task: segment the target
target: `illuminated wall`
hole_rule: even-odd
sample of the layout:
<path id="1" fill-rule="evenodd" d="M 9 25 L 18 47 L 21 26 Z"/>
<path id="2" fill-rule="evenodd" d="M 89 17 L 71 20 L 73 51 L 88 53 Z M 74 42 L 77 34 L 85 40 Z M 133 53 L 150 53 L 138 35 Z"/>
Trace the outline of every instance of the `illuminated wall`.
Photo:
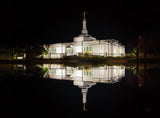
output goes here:
<path id="1" fill-rule="evenodd" d="M 58 44 L 54 44 L 44 45 L 44 47 L 47 51 L 48 49 L 48 55 L 44 55 L 44 58 L 59 58 L 63 57 L 66 51 L 66 46 L 67 42 L 66 44 L 60 43 L 56 43 Z"/>
<path id="2" fill-rule="evenodd" d="M 66 66 L 68 67 L 63 67 L 63 65 L 55 64 L 44 64 L 43 66 L 44 68 L 48 68 L 48 72 L 46 73 L 45 73 L 44 77 L 47 77 L 55 79 L 66 80 L 70 80 L 74 81 L 74 85 L 83 85 L 85 81 L 88 81 L 98 83 L 96 82 L 105 83 L 112 83 L 120 81 L 118 80 L 125 76 L 125 67 L 123 66 L 109 66 L 93 67 L 86 69 L 83 67 L 72 67 Z"/>
<path id="3" fill-rule="evenodd" d="M 88 32 L 86 24 L 86 19 L 83 19 L 83 25 L 82 34 L 77 37 L 74 37 L 73 40 L 75 42 L 65 43 L 61 43 L 45 45 L 44 46 L 45 49 L 49 50 L 49 51 L 48 55 L 44 56 L 44 58 L 60 58 L 64 56 L 78 55 L 80 54 L 85 55 L 83 54 L 95 55 L 106 56 L 104 57 L 111 56 L 115 57 L 118 56 L 125 56 L 125 47 L 118 42 L 118 40 L 113 39 L 99 40 L 95 40 L 97 39 L 88 34 Z"/>
<path id="4" fill-rule="evenodd" d="M 75 55 L 83 54 L 98 55 L 107 57 L 108 56 L 115 56 L 113 57 L 120 56 L 124 56 L 125 54 L 125 47 L 122 45 L 116 40 L 99 40 L 87 41 L 83 41 L 83 38 L 79 37 L 81 38 L 76 38 L 77 41 L 69 43 L 65 43 L 51 44 L 48 46 L 48 49 L 45 45 L 44 47 L 49 50 L 49 51 L 48 55 L 44 56 L 44 58 L 60 58 L 64 56 L 64 55 L 68 56 Z"/>

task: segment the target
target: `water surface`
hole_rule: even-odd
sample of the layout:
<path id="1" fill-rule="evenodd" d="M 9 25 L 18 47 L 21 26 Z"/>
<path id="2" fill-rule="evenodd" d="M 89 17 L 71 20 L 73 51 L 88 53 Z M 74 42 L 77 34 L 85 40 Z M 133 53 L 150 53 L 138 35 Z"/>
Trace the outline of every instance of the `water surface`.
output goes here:
<path id="1" fill-rule="evenodd" d="M 47 118 L 60 117 L 103 117 L 152 117 L 158 113 L 159 101 L 160 97 L 159 96 L 160 85 L 159 74 L 159 68 L 157 65 L 153 65 L 149 64 L 147 65 L 141 64 L 137 69 L 136 65 L 127 66 L 121 65 L 87 65 L 75 66 L 60 64 L 42 64 L 38 65 L 6 64 L 0 64 L 0 94 L 1 99 L 0 104 L 2 111 L 0 112 L 7 117 L 11 117 L 15 118 L 20 117 L 43 117 Z"/>

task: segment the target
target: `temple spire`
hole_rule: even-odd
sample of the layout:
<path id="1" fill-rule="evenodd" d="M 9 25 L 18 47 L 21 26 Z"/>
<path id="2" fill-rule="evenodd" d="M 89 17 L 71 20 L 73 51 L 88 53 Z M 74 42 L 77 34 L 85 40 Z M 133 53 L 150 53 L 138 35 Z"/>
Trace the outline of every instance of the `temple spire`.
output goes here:
<path id="1" fill-rule="evenodd" d="M 86 23 L 86 13 L 88 12 L 83 12 L 83 22 L 82 35 L 83 35 L 87 36 L 88 34 Z"/>
<path id="2" fill-rule="evenodd" d="M 88 12 L 83 12 L 83 19 L 85 19 L 85 14 Z"/>

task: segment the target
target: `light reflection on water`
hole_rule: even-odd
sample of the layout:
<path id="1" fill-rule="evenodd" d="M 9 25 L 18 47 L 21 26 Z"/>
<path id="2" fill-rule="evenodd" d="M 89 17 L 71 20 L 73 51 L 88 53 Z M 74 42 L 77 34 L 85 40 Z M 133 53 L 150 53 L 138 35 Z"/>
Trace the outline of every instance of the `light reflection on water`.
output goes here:
<path id="1" fill-rule="evenodd" d="M 0 64 L 0 75 L 1 79 L 5 78 L 9 76 L 18 76 L 23 75 L 27 77 L 35 77 L 62 80 L 71 80 L 73 81 L 73 85 L 77 86 L 81 86 L 85 85 L 85 82 L 100 83 L 113 83 L 120 82 L 118 81 L 122 79 L 120 78 L 125 78 L 126 83 L 130 86 L 135 85 L 134 82 L 137 81 L 137 82 L 136 86 L 141 87 L 147 87 L 146 82 L 150 83 L 151 79 L 149 78 L 153 77 L 157 77 L 157 72 L 159 69 L 159 65 L 151 64 L 146 64 L 148 65 L 143 64 L 139 64 L 138 68 L 134 65 L 127 66 L 121 65 L 104 65 L 96 66 L 92 65 L 70 66 L 62 64 L 43 64 L 35 65 L 15 64 Z"/>
<path id="2" fill-rule="evenodd" d="M 95 83 L 114 83 L 119 82 L 119 80 L 123 77 L 125 77 L 125 66 L 108 66 L 92 67 L 85 68 L 84 66 L 78 67 L 62 66 L 64 65 L 58 64 L 43 64 L 42 68 L 47 71 L 46 72 L 44 75 L 44 78 L 56 79 L 61 80 L 71 80 L 73 81 L 73 85 L 77 86 L 82 89 L 81 90 L 83 96 L 82 101 L 84 105 L 83 109 L 86 111 L 86 109 L 85 105 L 87 101 L 87 95 L 88 89 L 95 85 L 97 84 Z"/>
<path id="3" fill-rule="evenodd" d="M 82 111 L 82 102 L 83 104 L 83 111 L 94 111 L 91 113 L 96 114 L 101 113 L 106 114 L 102 111 L 112 110 L 110 114 L 113 114 L 115 109 L 120 110 L 122 113 L 126 111 L 130 113 L 137 113 L 141 112 L 143 113 L 150 112 L 154 112 L 159 98 L 158 95 L 160 82 L 159 78 L 159 67 L 156 65 L 146 64 L 148 65 L 140 64 L 138 68 L 134 65 L 129 66 L 119 65 L 104 65 L 96 66 L 92 65 L 72 66 L 61 64 L 41 64 L 37 65 L 11 64 L 0 64 L 0 75 L 1 85 L 3 89 L 1 89 L 1 98 L 7 94 L 6 99 L 16 99 L 24 101 L 23 105 L 21 107 L 25 109 L 24 104 L 27 100 L 31 106 L 39 99 L 44 104 L 44 107 L 48 107 L 48 103 L 45 102 L 49 100 L 49 104 L 53 104 L 58 107 L 64 111 L 66 106 L 72 110 L 67 110 L 67 112 L 74 111 L 76 104 L 80 103 Z M 74 104 L 68 103 L 64 101 L 70 101 Z M 62 97 L 66 97 L 71 100 L 69 100 Z M 81 90 L 81 93 L 79 92 L 76 91 Z M 78 96 L 74 96 L 73 93 L 77 95 Z M 30 97 L 33 99 L 28 100 Z M 20 79 L 14 79 L 18 77 Z M 63 94 L 60 97 L 59 94 Z M 24 99 L 18 99 L 22 97 Z M 53 110 L 52 106 L 50 110 Z M 64 85 L 67 83 L 68 86 Z M 19 91 L 22 89 L 24 91 Z M 80 99 L 82 101 L 77 101 Z M 58 101 L 56 103 L 53 101 Z M 14 96 L 17 95 L 17 97 Z M 62 104 L 58 103 L 64 103 Z M 45 112 L 48 113 L 48 111 Z"/>
<path id="4" fill-rule="evenodd" d="M 47 72 L 44 74 L 44 78 L 49 78 L 63 80 L 70 80 L 74 81 L 74 85 L 81 86 L 82 86 L 85 84 L 83 83 L 88 81 L 98 83 L 96 82 L 105 83 L 113 83 L 117 82 L 123 77 L 125 77 L 125 66 L 108 66 L 92 67 L 85 68 L 84 66 L 80 67 L 76 67 L 64 66 L 60 64 L 43 64 L 43 68 L 46 69 L 47 69 Z"/>
<path id="5" fill-rule="evenodd" d="M 157 78 L 159 69 L 159 65 L 151 64 L 139 64 L 138 68 L 137 69 L 136 64 L 124 66 L 125 65 L 104 65 L 96 66 L 92 65 L 70 66 L 62 64 L 41 64 L 37 65 L 13 64 L 0 64 L 0 75 L 1 79 L 5 78 L 9 76 L 14 76 L 14 77 L 22 75 L 29 77 L 44 78 L 62 80 L 69 80 L 73 81 L 73 85 L 77 86 L 81 86 L 85 85 L 86 82 L 99 83 L 114 83 L 118 82 L 122 79 L 120 78 L 125 78 L 126 83 L 130 86 L 147 87 L 148 87 L 151 82 L 151 84 L 153 83 L 157 86 L 156 82 L 152 81 L 151 77 L 156 78 Z M 135 82 L 137 82 L 136 84 L 135 86 Z M 153 84 L 152 87 L 154 86 Z"/>

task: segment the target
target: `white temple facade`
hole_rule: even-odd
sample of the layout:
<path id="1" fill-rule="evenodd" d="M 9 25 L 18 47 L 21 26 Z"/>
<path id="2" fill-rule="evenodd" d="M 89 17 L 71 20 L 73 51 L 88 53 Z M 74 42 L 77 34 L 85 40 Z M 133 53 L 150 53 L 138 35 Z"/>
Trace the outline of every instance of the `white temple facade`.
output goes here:
<path id="1" fill-rule="evenodd" d="M 62 43 L 50 44 L 44 45 L 44 48 L 49 51 L 47 56 L 46 54 L 44 57 L 45 58 L 60 58 L 64 56 L 81 55 L 86 55 L 84 54 L 91 55 L 97 55 L 106 57 L 109 56 L 114 56 L 112 57 L 120 56 L 124 56 L 125 54 L 125 46 L 122 45 L 118 40 L 112 39 L 96 40 L 96 38 L 88 34 L 88 30 L 87 30 L 85 14 L 84 13 L 83 24 L 83 25 L 81 33 L 82 34 L 77 37 L 74 37 L 73 42 L 66 43 Z"/>
<path id="2" fill-rule="evenodd" d="M 120 79 L 125 76 L 125 66 L 106 66 L 108 65 L 97 67 L 90 67 L 86 69 L 85 67 L 76 67 L 64 66 L 61 64 L 43 64 L 43 68 L 47 68 L 48 71 L 44 74 L 44 78 L 51 78 L 61 80 L 70 80 L 74 81 L 74 85 L 80 86 L 84 86 L 85 85 L 84 82 L 104 83 L 115 83 L 119 81 L 119 79 Z"/>

